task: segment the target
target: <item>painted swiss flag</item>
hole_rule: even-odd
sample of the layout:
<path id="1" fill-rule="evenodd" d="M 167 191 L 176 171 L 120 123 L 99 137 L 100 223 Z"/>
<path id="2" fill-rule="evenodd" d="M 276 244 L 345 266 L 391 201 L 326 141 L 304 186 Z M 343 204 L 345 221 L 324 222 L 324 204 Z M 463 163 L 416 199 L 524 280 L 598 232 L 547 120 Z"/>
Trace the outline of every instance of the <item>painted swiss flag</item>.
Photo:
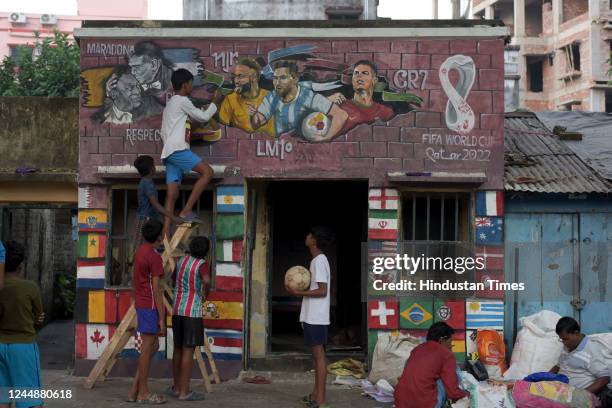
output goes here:
<path id="1" fill-rule="evenodd" d="M 371 329 L 397 329 L 399 326 L 399 303 L 397 300 L 383 299 L 378 300 L 368 300 L 368 327 Z"/>

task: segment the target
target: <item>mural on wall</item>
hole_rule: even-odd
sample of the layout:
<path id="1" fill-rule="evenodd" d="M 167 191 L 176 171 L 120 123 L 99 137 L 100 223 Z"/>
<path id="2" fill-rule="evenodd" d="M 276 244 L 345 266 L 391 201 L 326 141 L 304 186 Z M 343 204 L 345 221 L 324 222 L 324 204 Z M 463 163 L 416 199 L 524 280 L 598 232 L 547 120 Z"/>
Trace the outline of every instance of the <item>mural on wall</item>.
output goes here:
<path id="1" fill-rule="evenodd" d="M 420 97 L 396 86 L 392 88 L 384 75 L 379 75 L 376 65 L 366 58 L 350 65 L 315 56 L 316 47 L 307 43 L 269 51 L 267 60 L 261 57 L 241 57 L 238 52 L 214 53 L 214 66 L 205 67 L 197 49 L 192 48 L 163 48 L 151 41 L 145 41 L 126 48 L 125 63 L 119 65 L 86 69 L 82 72 L 83 94 L 83 107 L 99 109 L 91 116 L 96 123 L 131 124 L 161 114 L 166 101 L 173 93 L 170 79 L 173 71 L 180 68 L 188 69 L 194 76 L 194 87 L 201 90 L 192 100 L 197 107 L 209 104 L 213 91 L 218 90 L 225 96 L 212 123 L 193 127 L 192 140 L 215 142 L 222 136 L 215 122 L 238 128 L 248 133 L 263 133 L 275 138 L 290 135 L 309 142 L 327 142 L 359 125 L 389 120 L 398 114 L 413 110 L 423 102 Z M 231 80 L 216 72 L 219 68 L 225 72 L 231 71 Z M 415 73 L 424 87 L 426 75 L 421 78 Z M 88 45 L 87 50 L 96 50 L 95 46 Z M 417 81 L 405 71 L 411 82 Z M 461 113 L 465 102 L 456 110 Z"/>

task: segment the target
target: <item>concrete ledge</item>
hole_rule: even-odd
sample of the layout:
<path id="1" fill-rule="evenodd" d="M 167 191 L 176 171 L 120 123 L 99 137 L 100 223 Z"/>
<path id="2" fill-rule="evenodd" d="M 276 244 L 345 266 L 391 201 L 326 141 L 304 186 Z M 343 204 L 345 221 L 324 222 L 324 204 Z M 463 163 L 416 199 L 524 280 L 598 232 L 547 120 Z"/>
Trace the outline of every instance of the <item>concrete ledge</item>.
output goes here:
<path id="1" fill-rule="evenodd" d="M 135 167 L 130 165 L 125 165 L 121 166 L 98 166 L 96 175 L 102 178 L 138 178 L 139 175 Z M 223 165 L 210 165 L 214 172 L 213 178 L 221 178 L 223 177 L 227 166 Z M 157 176 L 164 175 L 166 167 L 162 165 L 163 166 L 156 166 L 156 170 Z M 193 171 L 185 176 L 190 178 L 195 177 L 198 173 Z"/>
<path id="2" fill-rule="evenodd" d="M 36 173 L 27 173 L 23 174 L 17 173 L 0 173 L 0 182 L 39 182 L 62 183 L 74 183 L 76 186 L 77 180 L 77 173 L 50 173 L 38 172 Z"/>
<path id="3" fill-rule="evenodd" d="M 487 177 L 485 173 L 481 172 L 466 173 L 454 172 L 423 172 L 419 173 L 401 172 L 390 172 L 386 174 L 389 181 L 414 184 L 421 184 L 426 183 L 430 184 L 435 183 L 436 185 L 450 183 L 454 184 L 475 185 L 479 185 L 487 181 Z"/>

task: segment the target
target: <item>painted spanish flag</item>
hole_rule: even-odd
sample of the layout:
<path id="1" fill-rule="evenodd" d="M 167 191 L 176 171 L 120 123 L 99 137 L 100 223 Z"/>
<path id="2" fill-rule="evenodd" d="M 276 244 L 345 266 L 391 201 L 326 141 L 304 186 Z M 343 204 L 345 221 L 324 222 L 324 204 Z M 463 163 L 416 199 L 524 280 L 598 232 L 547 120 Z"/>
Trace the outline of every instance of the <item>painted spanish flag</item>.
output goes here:
<path id="1" fill-rule="evenodd" d="M 95 233 L 80 233 L 79 236 L 78 254 L 79 258 L 102 258 L 105 256 L 106 248 L 106 244 L 107 238 L 105 234 Z"/>

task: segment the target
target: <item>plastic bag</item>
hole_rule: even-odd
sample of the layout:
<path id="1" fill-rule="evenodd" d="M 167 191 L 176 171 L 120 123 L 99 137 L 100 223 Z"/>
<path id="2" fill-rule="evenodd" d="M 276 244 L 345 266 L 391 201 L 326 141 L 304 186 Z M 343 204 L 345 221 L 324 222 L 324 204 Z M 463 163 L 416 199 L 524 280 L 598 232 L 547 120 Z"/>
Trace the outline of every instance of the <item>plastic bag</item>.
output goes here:
<path id="1" fill-rule="evenodd" d="M 393 386 L 397 385 L 398 379 L 402 373 L 406 362 L 411 352 L 416 346 L 420 344 L 420 339 L 406 334 L 393 335 L 390 333 L 385 333 L 379 336 L 373 353 L 372 368 L 368 377 L 369 381 L 375 384 L 381 379 L 385 379 Z"/>
<path id="2" fill-rule="evenodd" d="M 477 347 L 480 361 L 482 362 L 487 370 L 489 377 L 493 379 L 500 379 L 506 370 L 507 366 L 505 360 L 505 346 L 501 337 L 497 331 L 493 330 L 479 330 L 477 333 Z"/>
<path id="3" fill-rule="evenodd" d="M 504 375 L 504 379 L 511 380 L 519 380 L 530 374 L 535 372 L 548 371 L 553 367 L 558 364 L 559 356 L 563 347 L 556 334 L 555 327 L 561 316 L 555 312 L 544 310 L 535 314 L 520 319 L 522 327 L 517 336 L 512 355 L 510 367 Z"/>
<path id="4" fill-rule="evenodd" d="M 486 382 L 478 382 L 472 374 L 462 371 L 460 373 L 460 381 L 461 387 L 470 393 L 469 406 L 471 408 L 515 408 L 515 406 L 510 393 L 505 386 L 492 385 Z"/>
<path id="5" fill-rule="evenodd" d="M 525 381 L 517 381 L 514 386 L 512 395 L 517 407 L 518 408 L 594 408 L 599 406 L 597 398 L 589 392 L 558 381 L 544 381 L 536 383 L 532 383 Z"/>

